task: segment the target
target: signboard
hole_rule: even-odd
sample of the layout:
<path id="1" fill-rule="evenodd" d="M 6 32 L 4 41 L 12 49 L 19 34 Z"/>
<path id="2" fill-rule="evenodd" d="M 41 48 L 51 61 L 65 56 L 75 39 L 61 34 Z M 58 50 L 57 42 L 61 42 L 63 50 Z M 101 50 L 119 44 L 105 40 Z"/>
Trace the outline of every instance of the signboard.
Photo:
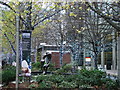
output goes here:
<path id="1" fill-rule="evenodd" d="M 30 49 L 31 44 L 30 46 L 31 43 L 29 42 L 22 42 L 22 50 L 29 51 L 30 51 L 31 47 Z"/>
<path id="2" fill-rule="evenodd" d="M 91 57 L 85 57 L 85 65 L 91 65 Z"/>
<path id="3" fill-rule="evenodd" d="M 91 57 L 86 57 L 86 62 L 90 62 L 91 61 Z"/>
<path id="4" fill-rule="evenodd" d="M 30 33 L 23 33 L 22 36 L 24 38 L 30 38 L 30 36 L 31 38 Z"/>
<path id="5" fill-rule="evenodd" d="M 22 64 L 21 62 L 22 72 L 25 74 L 23 75 L 30 76 L 31 74 L 31 31 L 24 30 L 23 32 L 22 30 Z"/>

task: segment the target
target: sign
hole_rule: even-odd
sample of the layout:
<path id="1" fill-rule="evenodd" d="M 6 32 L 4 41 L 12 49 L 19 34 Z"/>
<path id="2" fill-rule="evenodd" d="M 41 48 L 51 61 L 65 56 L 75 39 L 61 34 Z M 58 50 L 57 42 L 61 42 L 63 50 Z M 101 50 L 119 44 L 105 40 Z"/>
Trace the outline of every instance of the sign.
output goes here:
<path id="1" fill-rule="evenodd" d="M 25 30 L 21 32 L 22 36 L 22 66 L 21 64 L 23 74 L 27 76 L 29 75 L 30 77 L 31 73 L 31 31 L 29 30 Z"/>
<path id="2" fill-rule="evenodd" d="M 87 57 L 85 58 L 86 62 L 90 62 L 91 61 L 91 57 Z"/>
<path id="3" fill-rule="evenodd" d="M 22 36 L 24 38 L 30 38 L 30 36 L 31 38 L 30 33 L 23 33 Z"/>
<path id="4" fill-rule="evenodd" d="M 89 66 L 90 64 L 91 66 L 91 57 L 85 57 L 85 65 Z"/>

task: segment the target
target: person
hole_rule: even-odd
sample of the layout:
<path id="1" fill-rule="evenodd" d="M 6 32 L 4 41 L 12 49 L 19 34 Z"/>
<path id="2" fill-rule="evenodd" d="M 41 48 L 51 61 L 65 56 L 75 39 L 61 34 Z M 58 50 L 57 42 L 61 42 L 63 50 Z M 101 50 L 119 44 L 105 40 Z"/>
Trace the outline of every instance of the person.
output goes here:
<path id="1" fill-rule="evenodd" d="M 30 82 L 31 71 L 30 67 L 27 62 L 26 60 L 23 60 L 21 64 L 22 72 L 22 76 L 23 76 L 22 80 L 23 82 L 28 81 Z"/>
<path id="2" fill-rule="evenodd" d="M 16 62 L 14 60 L 12 63 L 12 66 L 16 66 Z"/>
<path id="3" fill-rule="evenodd" d="M 26 60 L 23 60 L 22 63 L 22 72 L 24 75 L 28 75 L 29 72 L 30 74 L 29 70 L 29 66 Z"/>

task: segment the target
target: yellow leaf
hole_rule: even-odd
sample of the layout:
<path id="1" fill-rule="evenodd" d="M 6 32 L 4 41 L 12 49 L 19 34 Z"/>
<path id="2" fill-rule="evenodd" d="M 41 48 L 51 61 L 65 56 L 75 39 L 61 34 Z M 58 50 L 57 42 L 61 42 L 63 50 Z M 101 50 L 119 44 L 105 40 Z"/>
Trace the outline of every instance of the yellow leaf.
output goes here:
<path id="1" fill-rule="evenodd" d="M 107 13 L 106 16 L 109 16 Z"/>
<path id="2" fill-rule="evenodd" d="M 50 8 L 53 8 L 53 6 L 50 6 Z"/>
<path id="3" fill-rule="evenodd" d="M 71 11 L 70 16 L 76 16 L 74 17 L 78 16 L 72 12 Z"/>
<path id="4" fill-rule="evenodd" d="M 75 26 L 72 27 L 75 28 Z"/>
<path id="5" fill-rule="evenodd" d="M 82 30 L 85 30 L 85 27 L 81 27 Z"/>
<path id="6" fill-rule="evenodd" d="M 82 10 L 82 7 L 79 7 L 80 10 Z"/>
<path id="7" fill-rule="evenodd" d="M 113 15 L 108 15 L 111 16 Z"/>
<path id="8" fill-rule="evenodd" d="M 65 5 L 65 8 L 68 9 L 70 8 L 70 5 L 66 4 L 68 5 Z"/>
<path id="9" fill-rule="evenodd" d="M 43 15 L 46 17 L 48 15 Z"/>
<path id="10" fill-rule="evenodd" d="M 91 9 L 89 8 L 86 10 L 89 11 Z"/>
<path id="11" fill-rule="evenodd" d="M 74 6 L 73 9 L 75 9 Z"/>
<path id="12" fill-rule="evenodd" d="M 82 31 L 78 30 L 77 29 L 77 33 L 80 33 Z"/>

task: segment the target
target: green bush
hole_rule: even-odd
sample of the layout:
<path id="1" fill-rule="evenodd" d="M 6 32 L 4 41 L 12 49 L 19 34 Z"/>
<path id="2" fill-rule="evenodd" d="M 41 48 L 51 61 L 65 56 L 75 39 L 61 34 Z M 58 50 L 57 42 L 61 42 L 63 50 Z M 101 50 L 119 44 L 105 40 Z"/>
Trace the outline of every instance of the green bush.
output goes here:
<path id="1" fill-rule="evenodd" d="M 106 73 L 103 72 L 98 70 L 90 70 L 82 69 L 80 72 L 81 82 L 82 80 L 83 84 L 90 84 L 92 86 L 96 86 L 94 85 L 101 86 L 103 83 L 102 79 L 105 78 L 106 78 Z"/>
<path id="2" fill-rule="evenodd" d="M 56 69 L 55 74 L 64 74 L 64 69 L 61 68 L 57 70 Z"/>
<path id="3" fill-rule="evenodd" d="M 37 63 L 33 63 L 32 66 L 34 68 L 41 68 L 41 63 L 39 62 L 35 62 Z"/>
<path id="4" fill-rule="evenodd" d="M 57 70 L 56 69 L 56 74 L 63 74 L 68 73 L 72 73 L 72 65 L 70 64 L 66 64 L 61 67 L 63 68 L 61 68 Z"/>
<path id="5" fill-rule="evenodd" d="M 72 65 L 70 64 L 66 64 L 66 65 L 62 67 L 65 73 L 70 72 L 71 74 L 72 69 Z"/>
<path id="6" fill-rule="evenodd" d="M 57 70 L 55 68 L 55 64 L 52 64 L 50 63 L 47 71 L 52 71 L 50 72 Z"/>
<path id="7" fill-rule="evenodd" d="M 2 81 L 4 84 L 8 84 L 10 81 L 14 81 L 16 76 L 16 70 L 14 66 L 7 66 L 3 69 L 2 74 Z"/>
<path id="8" fill-rule="evenodd" d="M 118 87 L 118 83 L 116 81 L 112 80 L 109 78 L 105 78 L 104 80 L 105 82 L 104 83 L 108 89 L 115 88 L 113 89 L 118 90 L 116 88 Z"/>
<path id="9" fill-rule="evenodd" d="M 37 63 L 32 63 L 32 71 L 41 70 L 41 63 L 39 62 L 35 62 Z"/>
<path id="10" fill-rule="evenodd" d="M 60 83 L 64 80 L 64 76 L 62 75 L 51 75 L 53 76 L 49 77 L 49 81 L 51 81 L 56 84 L 56 83 Z"/>
<path id="11" fill-rule="evenodd" d="M 58 88 L 76 88 L 77 86 L 75 82 L 62 81 L 58 86 Z"/>
<path id="12" fill-rule="evenodd" d="M 72 82 L 76 82 L 77 78 L 78 80 L 78 75 L 65 75 L 64 78 L 65 81 Z"/>
<path id="13" fill-rule="evenodd" d="M 38 88 L 50 88 L 48 84 L 49 83 L 47 83 L 44 81 L 40 83 Z"/>
<path id="14" fill-rule="evenodd" d="M 59 88 L 80 88 L 95 87 L 105 87 L 110 89 L 110 90 L 116 87 L 118 87 L 117 84 L 117 82 L 112 80 L 108 78 L 106 78 L 106 74 L 104 72 L 97 70 L 89 70 L 83 69 L 85 70 L 80 70 L 78 74 L 72 75 L 67 75 L 55 74 L 45 75 L 41 75 L 37 77 L 37 81 L 39 82 L 41 88 L 50 88 L 54 87 Z M 63 70 L 64 72 L 64 69 L 60 69 L 58 70 Z"/>
<path id="15" fill-rule="evenodd" d="M 50 76 L 48 75 L 39 75 L 36 79 L 37 82 L 40 83 L 43 81 L 48 80 Z"/>
<path id="16" fill-rule="evenodd" d="M 39 84 L 39 87 L 37 88 L 49 88 L 56 87 L 55 83 L 56 84 L 55 82 L 57 82 L 56 77 L 53 75 L 41 75 L 39 76 L 38 76 L 36 80 Z"/>
<path id="17" fill-rule="evenodd" d="M 86 77 L 91 78 L 92 76 L 92 79 L 94 75 L 95 78 L 99 78 L 106 77 L 106 73 L 103 72 L 98 70 L 90 70 L 82 69 L 81 71 L 80 69 L 80 74 Z"/>

